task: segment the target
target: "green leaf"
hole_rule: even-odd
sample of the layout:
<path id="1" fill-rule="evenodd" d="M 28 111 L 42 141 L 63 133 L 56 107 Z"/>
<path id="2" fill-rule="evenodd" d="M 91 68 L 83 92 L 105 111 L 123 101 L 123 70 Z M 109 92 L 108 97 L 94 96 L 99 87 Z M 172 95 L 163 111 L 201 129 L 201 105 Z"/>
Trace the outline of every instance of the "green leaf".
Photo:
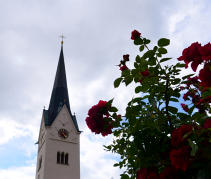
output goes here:
<path id="1" fill-rule="evenodd" d="M 153 57 L 155 53 L 153 50 L 149 50 L 142 56 L 146 59 L 147 58 Z"/>
<path id="2" fill-rule="evenodd" d="M 160 60 L 160 63 L 167 61 L 173 58 L 164 58 Z"/>
<path id="3" fill-rule="evenodd" d="M 144 45 L 141 45 L 139 49 L 139 50 L 141 53 L 144 49 Z"/>
<path id="4" fill-rule="evenodd" d="M 162 57 L 162 54 L 158 53 L 156 53 L 157 57 Z"/>
<path id="5" fill-rule="evenodd" d="M 119 163 L 115 163 L 113 166 L 115 167 L 119 166 Z"/>
<path id="6" fill-rule="evenodd" d="M 140 38 L 136 38 L 134 41 L 135 46 L 136 45 L 140 45 L 143 44 L 143 40 Z"/>
<path id="7" fill-rule="evenodd" d="M 166 54 L 167 52 L 167 50 L 166 49 L 161 47 L 161 48 L 158 49 L 158 52 L 162 54 Z"/>
<path id="8" fill-rule="evenodd" d="M 123 77 L 130 75 L 130 71 L 129 70 L 126 70 L 122 71 L 122 76 L 125 76 Z"/>
<path id="9" fill-rule="evenodd" d="M 181 79 L 179 78 L 177 78 L 173 80 L 172 84 L 175 85 L 180 83 Z"/>
<path id="10" fill-rule="evenodd" d="M 121 174 L 121 179 L 130 179 L 128 175 L 126 174 Z"/>
<path id="11" fill-rule="evenodd" d="M 136 57 L 136 61 L 137 63 L 141 63 L 141 58 L 138 54 Z"/>
<path id="12" fill-rule="evenodd" d="M 135 89 L 135 93 L 139 93 L 142 89 L 142 87 L 141 86 L 137 86 Z"/>
<path id="13" fill-rule="evenodd" d="M 137 69 L 139 67 L 137 63 L 138 62 L 134 62 L 134 67 Z M 131 72 L 132 72 L 132 71 L 131 70 Z"/>
<path id="14" fill-rule="evenodd" d="M 179 111 L 178 110 L 176 107 L 168 106 L 169 111 L 174 114 L 175 114 Z"/>
<path id="15" fill-rule="evenodd" d="M 178 102 L 180 101 L 176 98 L 170 98 L 170 101 L 177 102 Z"/>
<path id="16" fill-rule="evenodd" d="M 179 63 L 178 64 L 177 62 L 176 67 L 180 68 L 184 68 L 185 66 L 185 64 Z"/>
<path id="17" fill-rule="evenodd" d="M 189 77 L 193 76 L 195 74 L 190 74 L 188 75 L 187 75 L 181 78 L 183 79 L 183 80 L 188 78 Z"/>
<path id="18" fill-rule="evenodd" d="M 151 41 L 148 39 L 146 39 L 145 44 L 149 44 Z"/>
<path id="19" fill-rule="evenodd" d="M 129 76 L 125 77 L 125 81 L 124 79 L 126 86 L 130 84 L 133 80 L 133 77 L 132 76 Z"/>
<path id="20" fill-rule="evenodd" d="M 117 78 L 114 82 L 114 86 L 115 88 L 119 87 L 120 84 L 123 78 Z"/>
<path id="21" fill-rule="evenodd" d="M 170 44 L 170 40 L 165 38 L 162 38 L 158 40 L 158 46 L 163 47 L 164 46 L 168 46 Z"/>
<path id="22" fill-rule="evenodd" d="M 111 112 L 117 112 L 119 110 L 117 108 L 112 106 L 109 110 Z"/>
<path id="23" fill-rule="evenodd" d="M 114 98 L 110 100 L 106 103 L 107 108 L 108 107 L 110 107 L 112 103 Z"/>
<path id="24" fill-rule="evenodd" d="M 154 46 L 153 51 L 156 52 L 158 48 L 157 46 Z"/>
<path id="25" fill-rule="evenodd" d="M 156 58 L 155 57 L 151 57 L 151 59 L 150 57 L 148 61 L 149 65 L 154 66 L 152 65 L 156 65 Z"/>

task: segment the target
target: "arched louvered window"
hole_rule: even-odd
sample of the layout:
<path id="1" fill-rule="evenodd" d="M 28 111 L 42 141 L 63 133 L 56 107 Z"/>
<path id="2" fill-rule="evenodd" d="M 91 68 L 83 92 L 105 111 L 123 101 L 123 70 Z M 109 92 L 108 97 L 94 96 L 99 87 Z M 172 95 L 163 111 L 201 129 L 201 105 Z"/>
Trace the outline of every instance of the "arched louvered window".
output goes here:
<path id="1" fill-rule="evenodd" d="M 61 164 L 64 164 L 64 152 L 62 152 L 61 155 Z"/>
<path id="2" fill-rule="evenodd" d="M 60 152 L 57 152 L 57 163 L 60 164 L 61 158 L 61 156 Z"/>
<path id="3" fill-rule="evenodd" d="M 68 153 L 66 153 L 65 156 L 65 164 L 68 165 Z"/>

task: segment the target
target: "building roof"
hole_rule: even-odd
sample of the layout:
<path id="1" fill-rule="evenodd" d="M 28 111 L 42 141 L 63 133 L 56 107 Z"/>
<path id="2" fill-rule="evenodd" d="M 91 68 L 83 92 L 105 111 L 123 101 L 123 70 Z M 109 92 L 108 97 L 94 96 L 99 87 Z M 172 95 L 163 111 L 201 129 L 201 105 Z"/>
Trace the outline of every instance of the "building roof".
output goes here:
<path id="1" fill-rule="evenodd" d="M 45 124 L 46 126 L 50 126 L 53 122 L 64 105 L 66 105 L 74 124 L 77 130 L 79 131 L 78 125 L 77 122 L 75 115 L 72 115 L 70 108 L 68 92 L 66 77 L 65 67 L 63 51 L 63 45 L 62 45 L 58 64 L 56 74 L 53 88 L 52 92 L 49 106 L 48 110 L 43 110 L 44 114 Z"/>

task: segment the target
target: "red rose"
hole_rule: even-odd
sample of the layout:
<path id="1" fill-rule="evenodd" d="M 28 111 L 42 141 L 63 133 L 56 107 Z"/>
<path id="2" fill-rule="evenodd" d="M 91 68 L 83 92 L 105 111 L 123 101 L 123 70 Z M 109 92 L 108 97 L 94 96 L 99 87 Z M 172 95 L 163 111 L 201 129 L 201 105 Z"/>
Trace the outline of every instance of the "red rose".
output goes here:
<path id="1" fill-rule="evenodd" d="M 123 55 L 124 62 L 125 61 L 129 61 L 129 54 L 125 54 L 127 55 Z"/>
<path id="2" fill-rule="evenodd" d="M 204 123 L 203 127 L 206 129 L 211 128 L 211 118 L 207 118 Z"/>
<path id="3" fill-rule="evenodd" d="M 184 135 L 192 131 L 193 128 L 192 125 L 187 125 L 185 124 L 183 125 L 178 128 L 173 130 L 171 138 L 171 142 L 172 146 L 177 147 L 184 143 L 186 140 L 186 138 L 184 138 Z"/>
<path id="4" fill-rule="evenodd" d="M 186 66 L 187 69 L 189 63 L 192 62 L 191 66 L 193 70 L 193 71 L 197 71 L 196 70 L 198 66 L 202 61 L 202 57 L 200 52 L 201 48 L 201 44 L 198 43 L 198 42 L 194 42 L 196 43 L 193 43 L 187 48 L 183 50 L 182 54 L 183 55 L 179 57 L 178 60 L 181 61 L 183 60 L 185 62 Z"/>
<path id="5" fill-rule="evenodd" d="M 157 173 L 156 169 L 152 168 L 144 168 L 137 171 L 136 179 L 159 179 L 159 177 Z"/>
<path id="6" fill-rule="evenodd" d="M 201 48 L 200 47 L 200 52 L 202 56 L 202 58 L 204 61 L 208 61 L 211 60 L 211 44 L 209 43 L 205 45 Z"/>
<path id="7" fill-rule="evenodd" d="M 188 92 L 184 94 L 183 98 L 185 101 L 188 100 L 188 97 L 190 94 L 189 90 Z"/>
<path id="8" fill-rule="evenodd" d="M 177 170 L 175 168 L 171 167 L 168 167 L 164 168 L 164 169 L 160 174 L 160 179 L 179 179 L 179 177 L 177 175 Z"/>
<path id="9" fill-rule="evenodd" d="M 204 87 L 211 87 L 211 63 L 206 63 L 208 64 L 205 64 L 203 69 L 200 70 L 199 74 L 199 78 L 201 81 L 201 85 Z"/>
<path id="10" fill-rule="evenodd" d="M 189 110 L 188 106 L 187 105 L 182 103 L 181 105 L 184 111 L 188 112 Z"/>
<path id="11" fill-rule="evenodd" d="M 140 37 L 141 33 L 136 30 L 135 30 L 131 32 L 131 39 L 134 40 Z"/>
<path id="12" fill-rule="evenodd" d="M 121 67 L 120 68 L 121 71 L 128 70 L 128 67 L 125 65 L 124 65 Z"/>
<path id="13" fill-rule="evenodd" d="M 184 171 L 186 171 L 188 166 L 190 163 L 190 153 L 191 149 L 190 146 L 184 146 L 178 149 L 173 149 L 170 153 L 170 158 L 172 166 L 176 168 L 176 169 L 180 169 Z"/>
<path id="14" fill-rule="evenodd" d="M 150 73 L 149 72 L 147 68 L 146 70 L 140 73 L 144 76 L 149 76 Z"/>
<path id="15" fill-rule="evenodd" d="M 112 133 L 112 129 L 113 127 L 111 122 L 107 119 L 109 116 L 107 104 L 107 102 L 105 101 L 100 100 L 98 104 L 93 106 L 92 107 L 88 112 L 88 117 L 86 119 L 86 123 L 88 127 L 89 127 L 91 131 L 97 134 L 101 133 L 104 137 L 105 136 Z"/>

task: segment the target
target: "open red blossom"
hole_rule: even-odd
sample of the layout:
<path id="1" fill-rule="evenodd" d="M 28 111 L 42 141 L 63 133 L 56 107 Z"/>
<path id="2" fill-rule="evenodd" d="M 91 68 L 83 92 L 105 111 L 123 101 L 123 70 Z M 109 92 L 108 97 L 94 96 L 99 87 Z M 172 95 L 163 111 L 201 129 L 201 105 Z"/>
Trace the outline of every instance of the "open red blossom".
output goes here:
<path id="1" fill-rule="evenodd" d="M 201 56 L 202 54 L 202 58 L 204 61 L 208 61 L 211 60 L 211 44 L 209 43 L 205 45 L 200 49 Z"/>
<path id="2" fill-rule="evenodd" d="M 156 169 L 152 168 L 144 168 L 137 171 L 136 179 L 159 179 L 159 177 Z"/>
<path id="3" fill-rule="evenodd" d="M 164 168 L 164 169 L 160 174 L 160 179 L 179 179 L 178 175 L 177 174 L 178 171 L 176 171 L 178 170 L 173 167 L 169 167 L 171 166 Z"/>
<path id="4" fill-rule="evenodd" d="M 202 57 L 200 52 L 201 48 L 201 44 L 197 43 L 199 42 L 194 42 L 196 43 L 193 43 L 187 48 L 183 50 L 182 54 L 183 55 L 178 58 L 179 61 L 184 61 L 186 65 L 185 67 L 187 68 L 189 63 L 192 62 L 191 66 L 193 70 L 193 71 L 197 71 L 196 70 L 199 64 L 203 62 Z"/>
<path id="5" fill-rule="evenodd" d="M 105 136 L 112 133 L 112 129 L 113 127 L 111 121 L 107 121 L 109 120 L 107 119 L 109 116 L 107 102 L 105 101 L 100 100 L 98 104 L 93 106 L 92 107 L 88 112 L 88 117 L 86 119 L 86 123 L 88 127 L 89 127 L 91 131 L 97 134 L 101 134 L 100 133 L 104 136 Z"/>
<path id="6" fill-rule="evenodd" d="M 149 72 L 147 68 L 145 71 L 141 72 L 142 75 L 146 77 L 147 75 L 148 77 L 150 73 Z"/>
<path id="7" fill-rule="evenodd" d="M 199 74 L 199 78 L 201 81 L 201 85 L 204 87 L 211 87 L 211 63 L 206 63 L 208 64 L 205 64 L 203 69 L 200 70 Z"/>
<path id="8" fill-rule="evenodd" d="M 192 131 L 193 127 L 194 126 L 190 125 L 185 124 L 183 125 L 178 128 L 173 130 L 172 134 L 171 141 L 172 146 L 177 147 L 184 143 L 187 139 L 187 138 L 188 137 L 184 138 L 184 135 Z"/>
<path id="9" fill-rule="evenodd" d="M 123 55 L 123 60 L 125 61 L 129 61 L 129 54 L 125 54 L 127 55 Z"/>
<path id="10" fill-rule="evenodd" d="M 204 123 L 203 127 L 206 129 L 211 128 L 211 118 L 207 118 Z"/>
<path id="11" fill-rule="evenodd" d="M 190 163 L 190 155 L 191 147 L 189 146 L 184 146 L 178 149 L 173 149 L 170 153 L 170 158 L 172 166 L 176 168 L 176 169 L 180 169 L 184 171 L 186 171 Z"/>
<path id="12" fill-rule="evenodd" d="M 184 111 L 188 112 L 189 110 L 188 106 L 187 105 L 182 103 L 181 105 Z"/>
<path id="13" fill-rule="evenodd" d="M 131 32 L 131 39 L 134 40 L 140 37 L 141 33 L 136 30 L 135 30 Z"/>
<path id="14" fill-rule="evenodd" d="M 124 65 L 121 67 L 120 68 L 121 71 L 128 70 L 128 67 L 125 65 Z"/>

